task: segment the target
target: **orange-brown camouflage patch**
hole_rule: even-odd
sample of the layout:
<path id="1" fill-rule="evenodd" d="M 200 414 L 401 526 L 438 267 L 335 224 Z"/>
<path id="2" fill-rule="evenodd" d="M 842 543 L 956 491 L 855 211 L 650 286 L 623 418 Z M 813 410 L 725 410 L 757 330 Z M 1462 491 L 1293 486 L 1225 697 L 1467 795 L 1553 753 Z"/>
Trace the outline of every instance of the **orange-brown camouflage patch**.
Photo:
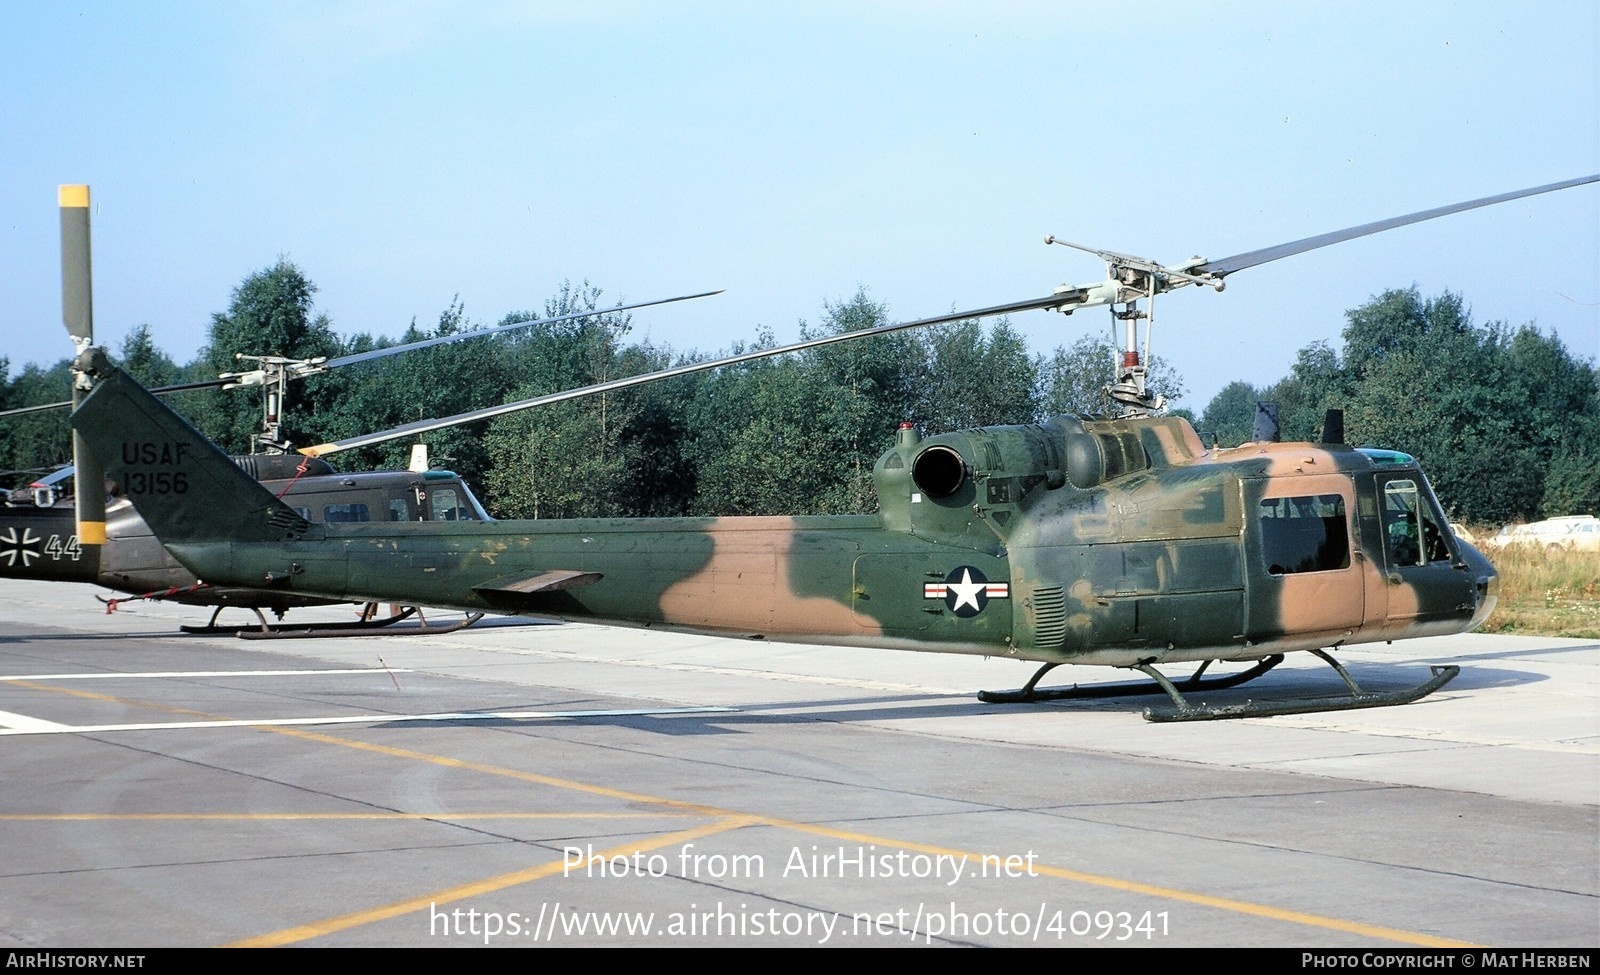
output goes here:
<path id="1" fill-rule="evenodd" d="M 1332 473 L 1337 468 L 1331 455 L 1303 444 L 1273 445 L 1270 478 L 1261 482 L 1263 500 L 1304 495 L 1337 495 L 1344 499 L 1346 532 L 1350 563 L 1346 568 L 1280 575 L 1278 616 L 1281 629 L 1288 634 L 1339 633 L 1350 636 L 1365 623 L 1368 563 L 1354 554 L 1361 550 L 1354 522 L 1356 507 L 1353 482 L 1348 475 Z"/>
<path id="2" fill-rule="evenodd" d="M 796 534 L 794 519 L 787 517 L 745 517 L 717 520 L 708 531 L 713 545 L 711 557 L 701 570 L 669 587 L 661 596 L 660 606 L 666 622 L 676 625 L 777 634 L 826 634 L 853 635 L 882 630 L 852 613 L 846 591 L 839 602 L 829 598 L 795 596 L 790 574 L 792 545 Z"/>

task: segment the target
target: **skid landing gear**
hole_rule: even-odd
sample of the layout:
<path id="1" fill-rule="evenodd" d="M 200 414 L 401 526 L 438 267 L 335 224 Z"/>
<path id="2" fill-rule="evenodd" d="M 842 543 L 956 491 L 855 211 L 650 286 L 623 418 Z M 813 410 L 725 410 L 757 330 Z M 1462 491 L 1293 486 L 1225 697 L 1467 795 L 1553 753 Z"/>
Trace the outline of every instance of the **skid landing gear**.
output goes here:
<path id="1" fill-rule="evenodd" d="M 1170 681 L 1144 664 L 1137 665 L 1138 669 L 1155 677 L 1157 684 L 1137 682 L 1037 689 L 1038 680 L 1061 663 L 1053 662 L 1042 666 L 1022 689 L 1007 691 L 980 691 L 977 696 L 983 703 L 1030 703 L 1044 701 L 1131 696 L 1166 692 L 1170 695 L 1177 693 Z M 1193 692 L 1228 688 L 1238 686 L 1264 674 L 1284 660 L 1283 655 L 1271 655 L 1257 662 L 1252 668 L 1235 675 L 1202 679 L 1204 672 L 1214 661 L 1204 661 L 1195 672 L 1180 683 L 1182 690 Z"/>
<path id="2" fill-rule="evenodd" d="M 1460 673 L 1457 666 L 1432 666 L 1432 678 L 1416 687 L 1388 692 L 1364 691 L 1337 660 L 1323 650 L 1310 651 L 1333 667 L 1348 687 L 1350 694 L 1273 700 L 1248 700 L 1238 704 L 1215 706 L 1189 700 L 1185 695 L 1240 686 L 1264 674 L 1283 661 L 1282 654 L 1269 655 L 1247 670 L 1235 675 L 1205 679 L 1201 676 L 1213 661 L 1205 661 L 1190 677 L 1175 683 L 1146 662 L 1132 666 L 1152 679 L 1154 684 L 1128 683 L 1037 689 L 1038 680 L 1059 663 L 1046 663 L 1023 688 L 1011 691 L 981 691 L 977 698 L 986 703 L 1024 703 L 1053 700 L 1098 698 L 1164 693 L 1173 701 L 1172 706 L 1154 705 L 1143 709 L 1145 719 L 1154 722 L 1210 720 L 1319 712 L 1400 705 L 1418 700 L 1443 686 Z"/>
<path id="3" fill-rule="evenodd" d="M 470 614 L 456 622 L 441 625 L 429 624 L 419 607 L 404 607 L 387 617 L 376 618 L 377 604 L 371 602 L 365 606 L 359 619 L 347 622 L 288 624 L 269 624 L 259 608 L 252 607 L 260 626 L 217 626 L 217 620 L 223 608 L 217 608 L 206 626 L 179 626 L 183 632 L 214 635 L 231 633 L 242 639 L 253 640 L 333 638 L 338 637 L 395 635 L 388 627 L 415 616 L 420 625 L 404 630 L 405 635 L 436 635 L 454 632 L 471 626 L 483 617 L 483 613 Z"/>

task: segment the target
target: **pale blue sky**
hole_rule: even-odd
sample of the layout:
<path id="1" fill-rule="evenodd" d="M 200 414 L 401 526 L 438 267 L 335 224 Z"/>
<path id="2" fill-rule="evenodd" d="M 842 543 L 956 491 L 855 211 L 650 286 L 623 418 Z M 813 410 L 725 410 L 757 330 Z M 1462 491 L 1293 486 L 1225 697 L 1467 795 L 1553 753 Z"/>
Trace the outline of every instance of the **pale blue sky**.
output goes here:
<path id="1" fill-rule="evenodd" d="M 414 317 L 429 326 L 457 293 L 476 322 L 542 304 L 566 279 L 591 281 L 614 302 L 726 287 L 722 297 L 634 316 L 636 336 L 710 351 L 772 327 L 780 342 L 862 285 L 900 319 L 1029 298 L 1104 275 L 1095 259 L 1041 243 L 1045 234 L 1172 263 L 1197 253 L 1214 258 L 1399 214 L 1600 171 L 1600 4 L 1582 3 L 864 3 L 772 5 L 729 3 L 508 3 L 8 4 L 0 12 L 0 353 L 19 366 L 61 358 L 56 184 L 83 181 L 93 186 L 97 328 L 106 345 L 148 322 L 160 347 L 186 362 L 243 277 L 287 255 L 320 287 L 317 303 L 340 331 L 398 335 Z M 1312 340 L 1338 341 L 1345 310 L 1390 287 L 1460 291 L 1479 320 L 1536 321 L 1583 357 L 1600 354 L 1600 186 L 1592 185 L 1412 227 L 1237 273 L 1224 294 L 1188 289 L 1161 300 L 1154 347 L 1186 376 L 1194 410 L 1231 379 L 1271 383 Z M 1067 318 L 1037 311 L 1012 320 L 1041 353 L 1110 323 L 1098 308 Z"/>

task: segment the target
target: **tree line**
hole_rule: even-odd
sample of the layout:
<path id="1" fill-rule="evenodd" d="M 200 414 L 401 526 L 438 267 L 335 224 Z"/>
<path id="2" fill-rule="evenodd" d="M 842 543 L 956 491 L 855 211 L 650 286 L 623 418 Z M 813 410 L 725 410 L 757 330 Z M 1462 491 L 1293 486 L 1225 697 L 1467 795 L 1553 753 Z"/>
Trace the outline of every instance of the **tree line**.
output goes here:
<path id="1" fill-rule="evenodd" d="M 1593 361 L 1574 357 L 1558 338 L 1529 325 L 1474 324 L 1461 296 L 1450 292 L 1426 299 L 1414 288 L 1388 291 L 1346 314 L 1341 350 L 1319 341 L 1301 349 L 1289 375 L 1264 388 L 1236 381 L 1219 392 L 1201 414 L 1198 428 L 1218 431 L 1225 443 L 1248 439 L 1256 401 L 1278 402 L 1284 440 L 1316 439 L 1328 407 L 1344 409 L 1348 443 L 1399 448 L 1417 457 L 1451 519 L 1490 524 L 1600 511 L 1600 376 Z"/>
<path id="2" fill-rule="evenodd" d="M 1033 354 L 1004 318 L 988 327 L 969 321 L 769 358 L 566 402 L 426 435 L 433 461 L 462 473 L 498 517 L 843 513 L 873 511 L 872 466 L 902 421 L 929 432 L 1038 420 L 1063 413 L 1100 414 L 1114 352 L 1108 337 L 1086 336 L 1047 355 Z M 1600 410 L 1595 368 L 1534 328 L 1474 327 L 1457 295 L 1424 300 L 1414 290 L 1388 293 L 1349 314 L 1342 353 L 1317 343 L 1302 351 L 1290 375 L 1268 388 L 1233 382 L 1212 400 L 1196 424 L 1203 436 L 1231 445 L 1248 439 L 1256 400 L 1276 400 L 1287 439 L 1315 439 L 1326 406 L 1345 408 L 1350 442 L 1398 447 L 1419 455 L 1452 515 L 1482 522 L 1595 509 L 1600 498 L 1596 449 Z M 629 339 L 630 316 L 606 311 L 597 288 L 566 285 L 537 311 L 509 311 L 499 323 L 541 318 L 524 328 L 364 363 L 294 383 L 283 416 L 283 436 L 296 445 L 320 443 L 776 344 L 771 330 L 760 330 L 749 346 L 707 353 Z M 315 286 L 294 264 L 282 260 L 242 281 L 226 310 L 213 315 L 206 346 L 184 366 L 156 347 L 145 326 L 130 334 L 113 357 L 147 386 L 202 380 L 250 367 L 237 354 L 309 358 L 362 352 L 392 344 L 364 333 L 342 338 L 314 307 Z M 226 450 L 246 453 L 263 417 L 258 389 L 175 394 L 171 404 Z M 70 461 L 67 419 L 59 411 L 0 420 L 0 471 L 36 469 Z M 0 409 L 66 398 L 70 364 L 24 367 L 14 378 L 0 357 Z M 803 339 L 890 324 L 886 309 L 862 292 L 799 327 Z M 346 470 L 405 466 L 411 443 L 398 441 L 334 458 Z M 457 302 L 429 329 L 413 324 L 398 344 L 473 329 Z M 1174 402 L 1184 394 L 1181 376 L 1157 359 L 1150 383 Z M 542 321 L 577 312 L 575 321 Z"/>

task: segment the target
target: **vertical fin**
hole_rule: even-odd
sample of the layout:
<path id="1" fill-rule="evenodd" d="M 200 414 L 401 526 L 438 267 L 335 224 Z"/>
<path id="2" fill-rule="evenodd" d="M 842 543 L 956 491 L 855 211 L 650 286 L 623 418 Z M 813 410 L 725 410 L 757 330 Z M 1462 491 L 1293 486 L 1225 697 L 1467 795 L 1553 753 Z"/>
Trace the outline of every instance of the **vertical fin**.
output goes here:
<path id="1" fill-rule="evenodd" d="M 73 427 L 104 466 L 106 474 L 121 495 L 128 498 L 164 545 L 212 542 L 283 542 L 322 533 L 238 467 L 227 455 L 135 381 L 94 350 L 96 387 L 72 416 Z"/>

